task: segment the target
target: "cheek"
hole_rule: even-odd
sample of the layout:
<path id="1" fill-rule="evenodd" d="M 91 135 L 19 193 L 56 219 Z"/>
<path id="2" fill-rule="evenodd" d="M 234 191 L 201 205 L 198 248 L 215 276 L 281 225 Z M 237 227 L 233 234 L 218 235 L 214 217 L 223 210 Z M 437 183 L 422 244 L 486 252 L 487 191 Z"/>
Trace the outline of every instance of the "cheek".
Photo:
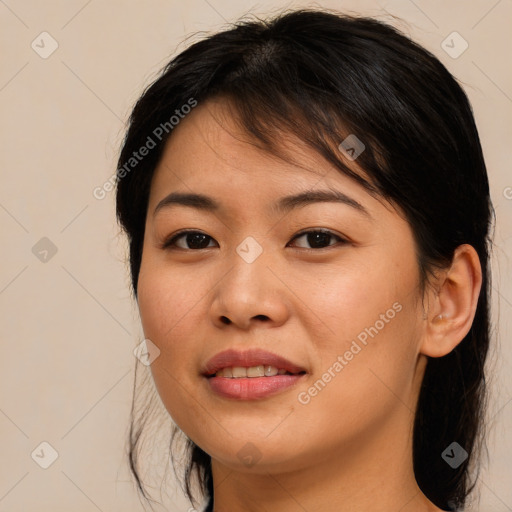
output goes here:
<path id="1" fill-rule="evenodd" d="M 190 430 L 190 418 L 201 413 L 195 400 L 194 383 L 198 370 L 194 357 L 198 352 L 201 342 L 197 335 L 198 320 L 194 316 L 200 316 L 200 293 L 192 291 L 182 276 L 162 270 L 144 263 L 141 267 L 138 285 L 138 303 L 144 336 L 152 341 L 160 350 L 160 354 L 151 364 L 150 368 L 157 391 L 165 407 L 175 423 L 182 429 Z"/>
<path id="2" fill-rule="evenodd" d="M 345 376 L 336 380 L 338 385 L 345 386 L 342 381 L 349 378 L 351 390 L 353 385 L 362 387 L 359 391 L 367 397 L 373 381 L 378 382 L 378 378 L 371 374 L 371 369 L 384 380 L 402 389 L 415 366 L 419 338 L 418 311 L 418 270 L 413 250 L 402 254 L 392 251 L 364 258 L 325 279 L 322 286 L 313 286 L 313 280 L 308 285 L 310 305 L 322 320 L 328 333 L 327 338 L 317 337 L 314 342 L 320 350 L 320 371 L 327 371 L 337 360 L 338 356 L 345 356 L 346 364 L 340 374 Z M 340 388 L 341 396 L 346 392 Z"/>
<path id="3" fill-rule="evenodd" d="M 184 274 L 153 262 L 148 258 L 147 263 L 143 260 L 138 282 L 138 304 L 145 335 L 149 338 L 153 337 L 161 342 L 185 328 L 194 314 L 194 310 L 198 308 L 202 292 L 198 287 L 190 282 Z"/>
<path id="4" fill-rule="evenodd" d="M 204 317 L 204 313 L 201 309 L 201 297 L 205 294 L 196 286 L 191 286 L 184 275 L 143 261 L 138 284 L 138 303 L 144 336 L 152 341 L 160 350 L 160 355 L 150 366 L 156 384 L 164 403 L 176 393 L 171 392 L 179 384 L 173 379 L 178 379 L 180 385 L 187 387 L 198 372 L 196 358 L 201 346 L 201 340 L 197 330 L 200 317 Z"/>
<path id="5" fill-rule="evenodd" d="M 371 326 L 380 319 L 380 315 L 390 310 L 389 315 L 393 317 L 396 312 L 392 307 L 395 302 L 401 302 L 410 291 L 413 282 L 410 278 L 408 269 L 402 267 L 400 271 L 393 267 L 394 262 L 385 260 L 382 255 L 378 257 L 364 258 L 349 265 L 335 269 L 320 280 L 310 277 L 301 290 L 303 299 L 324 323 L 331 343 L 333 338 L 343 343 L 347 340 L 354 337 L 366 328 Z"/>

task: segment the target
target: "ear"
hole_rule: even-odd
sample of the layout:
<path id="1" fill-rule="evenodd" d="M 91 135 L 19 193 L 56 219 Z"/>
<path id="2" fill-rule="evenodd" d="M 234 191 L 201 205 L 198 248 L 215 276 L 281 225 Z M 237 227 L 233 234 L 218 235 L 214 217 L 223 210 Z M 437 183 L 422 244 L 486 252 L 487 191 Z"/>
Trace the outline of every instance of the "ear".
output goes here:
<path id="1" fill-rule="evenodd" d="M 429 304 L 432 304 L 427 315 L 423 338 L 420 349 L 420 353 L 433 357 L 441 357 L 451 352 L 464 338 L 470 330 L 475 314 L 482 282 L 482 275 L 480 262 L 477 252 L 471 245 L 462 244 L 455 251 L 450 268 L 442 273 L 437 284 L 437 292 L 429 297 Z"/>

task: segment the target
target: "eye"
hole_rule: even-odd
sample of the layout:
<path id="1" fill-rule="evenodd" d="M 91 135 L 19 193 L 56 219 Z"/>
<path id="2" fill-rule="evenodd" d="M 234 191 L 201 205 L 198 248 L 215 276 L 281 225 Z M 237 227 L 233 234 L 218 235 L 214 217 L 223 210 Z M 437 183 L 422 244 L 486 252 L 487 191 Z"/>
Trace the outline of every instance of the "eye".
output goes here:
<path id="1" fill-rule="evenodd" d="M 193 249 L 203 249 L 208 248 L 208 244 L 205 244 L 205 241 L 213 240 L 210 236 L 198 231 L 183 231 L 173 236 L 164 242 L 162 246 L 162 249 L 172 248 L 176 247 L 180 249 L 188 250 Z M 189 247 L 184 247 L 177 244 L 176 241 L 183 238 L 185 239 L 185 243 L 189 243 Z"/>
<path id="2" fill-rule="evenodd" d="M 348 243 L 348 241 L 341 237 L 327 230 L 312 229 L 312 230 L 304 231 L 295 236 L 291 241 L 304 237 L 307 242 L 313 247 L 300 247 L 306 249 L 320 249 L 324 248 L 329 247 L 336 244 L 329 244 L 328 241 L 331 238 L 337 238 L 340 242 L 344 243 Z"/>

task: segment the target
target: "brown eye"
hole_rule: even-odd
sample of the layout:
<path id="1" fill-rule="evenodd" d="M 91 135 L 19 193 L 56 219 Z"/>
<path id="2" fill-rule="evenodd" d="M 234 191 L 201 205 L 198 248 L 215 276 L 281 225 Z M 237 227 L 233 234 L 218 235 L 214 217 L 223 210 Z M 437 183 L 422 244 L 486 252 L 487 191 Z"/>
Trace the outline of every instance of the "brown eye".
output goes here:
<path id="1" fill-rule="evenodd" d="M 182 231 L 168 240 L 164 242 L 162 248 L 166 249 L 171 248 L 177 248 L 187 250 L 195 250 L 208 248 L 208 241 L 213 239 L 209 236 L 201 232 L 197 231 Z M 184 239 L 187 246 L 178 245 L 177 241 L 183 239 Z"/>
<path id="2" fill-rule="evenodd" d="M 305 237 L 304 238 L 311 247 L 300 247 L 307 249 L 320 249 L 324 248 L 329 247 L 336 244 L 329 243 L 329 240 L 335 238 L 344 243 L 348 242 L 339 236 L 329 231 L 325 230 L 308 230 L 297 235 L 297 236 L 292 239 L 294 240 Z"/>

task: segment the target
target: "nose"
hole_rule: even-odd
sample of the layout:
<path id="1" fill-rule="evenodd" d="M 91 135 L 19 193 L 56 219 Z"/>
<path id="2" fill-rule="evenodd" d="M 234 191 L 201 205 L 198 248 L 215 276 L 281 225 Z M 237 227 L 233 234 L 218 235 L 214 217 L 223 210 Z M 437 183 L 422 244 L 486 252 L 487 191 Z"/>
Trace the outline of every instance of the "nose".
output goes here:
<path id="1" fill-rule="evenodd" d="M 264 252 L 252 262 L 247 261 L 236 252 L 229 259 L 229 269 L 220 280 L 214 291 L 210 308 L 212 320 L 216 326 L 224 328 L 228 325 L 244 330 L 248 330 L 254 325 L 264 325 L 268 327 L 276 327 L 283 324 L 289 316 L 290 302 L 289 304 L 286 284 L 280 279 L 278 267 Z"/>

